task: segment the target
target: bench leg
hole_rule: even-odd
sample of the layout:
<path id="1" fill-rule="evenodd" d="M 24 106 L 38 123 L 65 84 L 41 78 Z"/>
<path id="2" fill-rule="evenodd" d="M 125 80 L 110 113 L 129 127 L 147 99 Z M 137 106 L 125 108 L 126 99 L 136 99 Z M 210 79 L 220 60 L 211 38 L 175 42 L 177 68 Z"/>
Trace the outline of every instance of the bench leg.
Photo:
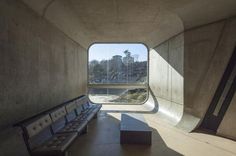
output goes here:
<path id="1" fill-rule="evenodd" d="M 68 151 L 65 151 L 63 154 L 63 156 L 68 156 L 68 154 L 69 156 Z"/>
<path id="2" fill-rule="evenodd" d="M 98 113 L 96 113 L 93 117 L 93 119 L 97 119 L 98 117 Z"/>
<path id="3" fill-rule="evenodd" d="M 83 130 L 82 130 L 80 134 L 86 134 L 88 129 L 88 125 L 87 124 Z"/>

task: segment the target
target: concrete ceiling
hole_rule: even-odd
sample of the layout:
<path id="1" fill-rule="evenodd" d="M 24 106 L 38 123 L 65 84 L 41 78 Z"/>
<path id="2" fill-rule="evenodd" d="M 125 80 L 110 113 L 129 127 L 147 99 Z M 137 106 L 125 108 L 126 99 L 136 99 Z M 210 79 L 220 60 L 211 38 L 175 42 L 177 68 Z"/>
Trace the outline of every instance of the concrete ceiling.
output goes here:
<path id="1" fill-rule="evenodd" d="M 39 0 L 23 0 L 27 5 L 56 26 L 68 36 L 86 48 L 93 42 L 142 42 L 146 44 L 150 47 L 156 46 L 167 39 L 181 32 L 186 29 L 212 22 L 236 15 L 236 0 Z"/>

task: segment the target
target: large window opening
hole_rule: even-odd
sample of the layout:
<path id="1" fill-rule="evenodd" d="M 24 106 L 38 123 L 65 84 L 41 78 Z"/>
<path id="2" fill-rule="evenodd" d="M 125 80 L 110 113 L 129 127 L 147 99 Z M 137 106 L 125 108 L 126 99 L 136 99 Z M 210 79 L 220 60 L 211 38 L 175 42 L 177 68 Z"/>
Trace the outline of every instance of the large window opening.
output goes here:
<path id="1" fill-rule="evenodd" d="M 88 51 L 89 56 L 88 57 L 88 88 L 89 88 L 88 92 L 89 98 L 92 102 L 96 103 L 109 104 L 141 104 L 145 102 L 148 97 L 148 51 L 147 47 L 143 44 L 139 43 L 96 43 L 91 45 Z"/>

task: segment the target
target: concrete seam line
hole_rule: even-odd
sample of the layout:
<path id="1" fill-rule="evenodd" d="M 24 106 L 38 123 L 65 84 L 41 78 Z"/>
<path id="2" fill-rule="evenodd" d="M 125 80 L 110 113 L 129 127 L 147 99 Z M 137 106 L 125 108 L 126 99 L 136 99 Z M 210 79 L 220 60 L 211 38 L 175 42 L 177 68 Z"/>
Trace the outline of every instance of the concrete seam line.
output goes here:
<path id="1" fill-rule="evenodd" d="M 42 17 L 45 17 L 45 15 L 47 11 L 50 6 L 55 0 L 50 0 L 52 1 L 48 2 L 43 10 Z"/>

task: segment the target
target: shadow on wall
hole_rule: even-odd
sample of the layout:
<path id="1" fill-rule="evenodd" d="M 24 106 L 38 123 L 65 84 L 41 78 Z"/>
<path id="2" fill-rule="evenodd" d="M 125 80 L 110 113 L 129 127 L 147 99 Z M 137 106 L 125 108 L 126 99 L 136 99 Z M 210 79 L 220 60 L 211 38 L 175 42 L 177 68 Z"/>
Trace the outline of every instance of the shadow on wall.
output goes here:
<path id="1" fill-rule="evenodd" d="M 168 147 L 156 129 L 151 128 L 152 130 L 152 146 L 131 144 L 121 145 L 120 142 L 120 120 L 104 112 L 100 114 L 100 116 L 97 120 L 93 120 L 90 124 L 89 131 L 87 135 L 83 135 L 76 140 L 69 149 L 69 156 L 85 155 L 92 156 L 106 156 L 110 155 L 115 156 L 128 156 L 132 155 L 139 156 L 154 156 L 158 155 L 167 156 L 183 156 L 181 154 Z"/>

